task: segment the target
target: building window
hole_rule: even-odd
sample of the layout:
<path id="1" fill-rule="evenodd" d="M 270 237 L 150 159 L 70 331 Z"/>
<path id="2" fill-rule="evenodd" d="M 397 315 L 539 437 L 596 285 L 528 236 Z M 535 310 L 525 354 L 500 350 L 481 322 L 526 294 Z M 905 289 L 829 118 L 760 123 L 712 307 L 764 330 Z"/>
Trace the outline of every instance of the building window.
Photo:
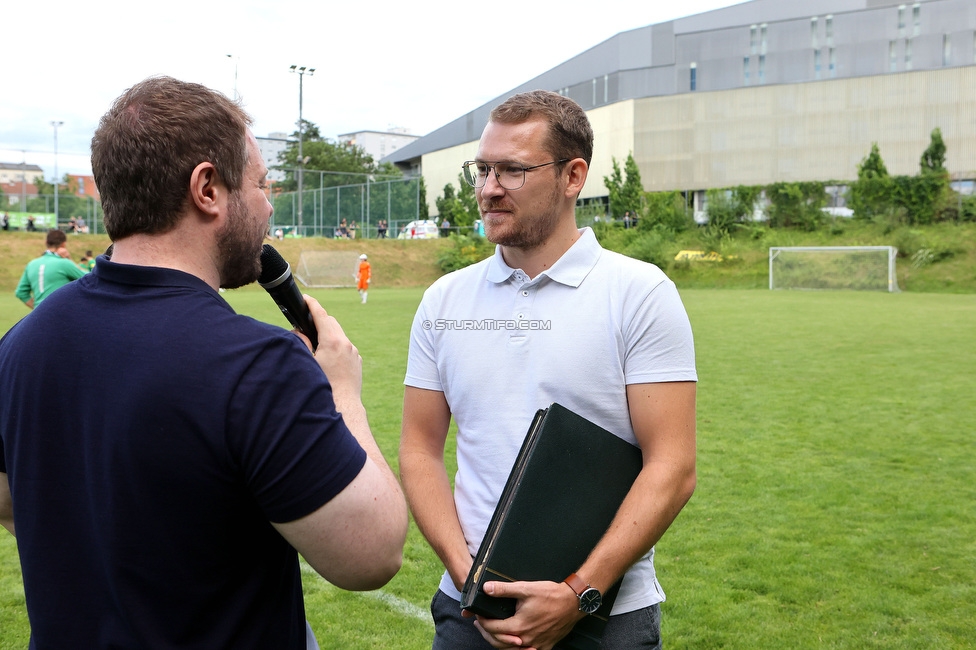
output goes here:
<path id="1" fill-rule="evenodd" d="M 889 72 L 897 72 L 897 50 L 896 41 L 893 40 L 889 42 Z"/>
<path id="2" fill-rule="evenodd" d="M 898 36 L 901 38 L 905 37 L 906 33 L 906 29 L 905 16 L 906 5 L 898 5 Z"/>
<path id="3" fill-rule="evenodd" d="M 821 52 L 819 49 L 814 51 L 814 67 L 815 79 L 819 80 L 821 77 Z"/>
<path id="4" fill-rule="evenodd" d="M 760 55 L 759 58 L 758 79 L 760 84 L 764 84 L 765 80 L 765 62 L 766 58 L 765 55 Z"/>
<path id="5" fill-rule="evenodd" d="M 609 75 L 604 75 L 604 93 L 603 100 L 604 104 L 609 103 L 608 92 L 609 79 Z"/>
<path id="6" fill-rule="evenodd" d="M 907 38 L 905 45 L 905 70 L 913 70 L 912 61 L 912 40 Z"/>
<path id="7" fill-rule="evenodd" d="M 913 36 L 918 36 L 920 33 L 921 22 L 920 19 L 920 4 L 916 2 L 913 6 Z"/>
<path id="8" fill-rule="evenodd" d="M 942 60 L 942 64 L 944 67 L 950 65 L 951 57 L 951 39 L 950 34 L 944 34 L 943 37 Z"/>
<path id="9" fill-rule="evenodd" d="M 697 88 L 697 65 L 693 61 L 690 65 L 690 90 L 694 92 Z"/>
<path id="10" fill-rule="evenodd" d="M 757 25 L 754 24 L 750 26 L 750 53 L 754 55 L 757 54 Z"/>
<path id="11" fill-rule="evenodd" d="M 744 85 L 747 86 L 750 84 L 750 70 L 749 63 L 750 59 L 747 55 L 743 60 L 743 67 Z"/>
<path id="12" fill-rule="evenodd" d="M 767 50 L 767 23 L 760 24 L 760 54 L 765 55 Z"/>
<path id="13" fill-rule="evenodd" d="M 811 41 L 813 50 L 818 48 L 818 37 L 817 33 L 818 17 L 811 17 Z"/>
<path id="14" fill-rule="evenodd" d="M 591 104 L 596 107 L 597 103 L 597 79 L 593 77 L 592 82 L 592 99 Z"/>
<path id="15" fill-rule="evenodd" d="M 829 50 L 829 78 L 836 78 L 836 58 L 835 51 L 832 46 Z"/>
<path id="16" fill-rule="evenodd" d="M 828 48 L 834 46 L 833 39 L 833 16 L 828 14 L 825 18 L 825 35 Z"/>

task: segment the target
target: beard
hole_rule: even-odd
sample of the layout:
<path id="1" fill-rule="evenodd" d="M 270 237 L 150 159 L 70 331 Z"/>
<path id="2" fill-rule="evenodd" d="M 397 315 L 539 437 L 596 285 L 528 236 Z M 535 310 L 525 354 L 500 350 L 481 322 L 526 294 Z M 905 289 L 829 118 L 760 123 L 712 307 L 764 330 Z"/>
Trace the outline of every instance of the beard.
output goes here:
<path id="1" fill-rule="evenodd" d="M 220 277 L 220 288 L 232 289 L 247 285 L 257 280 L 261 271 L 260 257 L 264 238 L 264 232 L 255 232 L 256 220 L 250 215 L 244 202 L 238 192 L 233 192 L 228 203 L 228 219 L 226 225 L 216 234 L 218 249 L 221 258 Z"/>
<path id="2" fill-rule="evenodd" d="M 483 219 L 485 230 L 485 237 L 492 243 L 502 246 L 524 250 L 530 250 L 543 244 L 556 229 L 560 216 L 558 208 L 558 189 L 552 188 L 542 207 L 534 215 L 520 214 L 515 211 L 509 212 L 503 223 L 493 223 L 488 219 Z M 483 214 L 497 209 L 506 210 L 513 208 L 503 200 L 497 201 L 486 201 L 479 206 Z"/>

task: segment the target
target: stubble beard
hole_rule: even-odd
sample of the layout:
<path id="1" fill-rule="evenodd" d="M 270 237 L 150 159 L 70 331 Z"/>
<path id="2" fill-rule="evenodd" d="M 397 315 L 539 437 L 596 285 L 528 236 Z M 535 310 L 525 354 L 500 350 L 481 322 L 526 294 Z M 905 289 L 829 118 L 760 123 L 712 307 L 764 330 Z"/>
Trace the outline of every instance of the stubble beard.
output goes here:
<path id="1" fill-rule="evenodd" d="M 216 234 L 218 250 L 221 258 L 220 279 L 221 288 L 232 289 L 247 285 L 257 280 L 261 272 L 261 263 L 260 258 L 264 236 L 262 231 L 256 238 L 252 218 L 239 192 L 233 192 L 228 203 L 228 221 L 224 228 Z"/>
<path id="2" fill-rule="evenodd" d="M 534 215 L 519 214 L 517 210 L 509 213 L 505 220 L 505 224 L 493 224 L 487 219 L 483 219 L 485 230 L 485 236 L 490 242 L 505 247 L 523 250 L 530 250 L 543 245 L 555 231 L 559 222 L 558 193 L 556 188 L 552 188 L 542 210 Z M 484 213 L 499 209 L 505 210 L 510 207 L 503 201 L 487 201 L 479 206 L 484 218 Z"/>

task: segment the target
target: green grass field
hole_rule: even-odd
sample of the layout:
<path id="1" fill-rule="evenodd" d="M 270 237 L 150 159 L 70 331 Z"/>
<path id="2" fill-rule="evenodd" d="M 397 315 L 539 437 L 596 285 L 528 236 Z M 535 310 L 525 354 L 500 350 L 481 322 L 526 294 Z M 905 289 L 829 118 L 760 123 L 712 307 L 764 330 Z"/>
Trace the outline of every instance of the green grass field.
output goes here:
<path id="1" fill-rule="evenodd" d="M 976 296 L 950 294 L 683 290 L 695 334 L 700 375 L 698 421 L 699 474 L 696 494 L 658 546 L 657 565 L 669 600 L 663 605 L 665 642 L 668 649 L 753 648 L 976 648 L 976 381 Z M 344 593 L 306 571 L 307 614 L 323 648 L 429 649 L 432 631 L 426 607 L 443 568 L 412 526 L 400 574 L 380 592 Z M 409 326 L 422 289 L 376 289 L 364 307 L 354 290 L 311 291 L 338 318 L 365 358 L 364 398 L 379 445 L 395 467 Z M 0 530 L 0 649 L 26 647 L 29 634 L 14 540 Z M 263 290 L 250 288 L 224 294 L 238 311 L 285 326 L 285 321 Z M 0 332 L 27 312 L 12 295 L 0 295 Z"/>

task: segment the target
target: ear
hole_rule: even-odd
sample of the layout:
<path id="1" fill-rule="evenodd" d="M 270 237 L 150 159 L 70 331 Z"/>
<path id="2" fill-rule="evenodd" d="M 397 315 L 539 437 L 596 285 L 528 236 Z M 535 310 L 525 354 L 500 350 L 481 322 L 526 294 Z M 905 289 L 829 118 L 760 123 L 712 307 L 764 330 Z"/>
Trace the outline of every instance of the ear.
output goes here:
<path id="1" fill-rule="evenodd" d="M 226 189 L 219 176 L 213 164 L 209 162 L 198 163 L 192 172 L 189 187 L 190 197 L 197 210 L 211 217 L 217 217 L 224 201 Z"/>
<path id="2" fill-rule="evenodd" d="M 565 192 L 567 196 L 572 196 L 575 200 L 581 192 L 586 182 L 588 171 L 588 164 L 581 158 L 577 158 L 567 162 L 568 180 L 567 187 Z"/>

